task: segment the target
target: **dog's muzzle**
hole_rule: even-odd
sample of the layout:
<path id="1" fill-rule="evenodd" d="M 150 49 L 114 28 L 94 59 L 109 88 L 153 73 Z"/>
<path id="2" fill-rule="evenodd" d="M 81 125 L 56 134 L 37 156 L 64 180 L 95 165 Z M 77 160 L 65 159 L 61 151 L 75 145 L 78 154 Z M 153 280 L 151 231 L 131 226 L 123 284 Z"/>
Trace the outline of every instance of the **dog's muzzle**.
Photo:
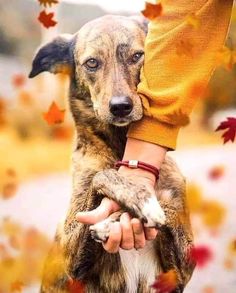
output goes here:
<path id="1" fill-rule="evenodd" d="M 133 108 L 133 104 L 132 100 L 128 97 L 122 96 L 115 96 L 114 98 L 113 96 L 109 104 L 109 108 L 112 115 L 118 118 L 124 118 L 130 114 L 132 112 Z"/>

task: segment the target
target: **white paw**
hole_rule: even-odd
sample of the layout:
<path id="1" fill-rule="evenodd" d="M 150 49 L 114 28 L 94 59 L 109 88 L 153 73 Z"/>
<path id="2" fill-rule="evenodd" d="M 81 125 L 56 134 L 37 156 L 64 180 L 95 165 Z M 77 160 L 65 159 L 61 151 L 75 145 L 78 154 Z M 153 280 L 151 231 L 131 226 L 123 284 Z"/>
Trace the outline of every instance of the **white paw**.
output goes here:
<path id="1" fill-rule="evenodd" d="M 145 216 L 147 221 L 144 225 L 146 227 L 156 227 L 161 226 L 165 224 L 166 218 L 164 212 L 159 203 L 156 197 L 152 196 L 154 197 L 147 198 L 149 199 L 145 202 L 141 212 L 142 212 L 143 216 Z"/>
<path id="2" fill-rule="evenodd" d="M 91 225 L 89 228 L 91 235 L 94 240 L 98 242 L 104 242 L 108 239 L 110 230 L 110 223 L 113 221 L 109 218 L 108 218 L 94 225 Z"/>

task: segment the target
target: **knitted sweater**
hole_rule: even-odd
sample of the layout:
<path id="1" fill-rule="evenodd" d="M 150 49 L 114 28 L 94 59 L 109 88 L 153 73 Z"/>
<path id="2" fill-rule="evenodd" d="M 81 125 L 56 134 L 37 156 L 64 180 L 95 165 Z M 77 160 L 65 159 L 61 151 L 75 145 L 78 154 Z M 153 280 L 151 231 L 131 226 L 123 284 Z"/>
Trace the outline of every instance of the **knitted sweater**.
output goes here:
<path id="1" fill-rule="evenodd" d="M 154 21 L 150 22 L 145 45 L 145 58 L 144 65 L 141 72 L 141 80 L 138 86 L 138 93 L 142 100 L 144 111 L 144 117 L 140 121 L 132 123 L 128 132 L 128 137 L 134 138 L 167 147 L 170 149 L 175 149 L 179 128 L 185 124 L 192 110 L 202 91 L 207 84 L 216 65 L 217 54 L 224 44 L 230 21 L 230 17 L 233 4 L 233 0 L 163 0 L 163 13 Z"/>

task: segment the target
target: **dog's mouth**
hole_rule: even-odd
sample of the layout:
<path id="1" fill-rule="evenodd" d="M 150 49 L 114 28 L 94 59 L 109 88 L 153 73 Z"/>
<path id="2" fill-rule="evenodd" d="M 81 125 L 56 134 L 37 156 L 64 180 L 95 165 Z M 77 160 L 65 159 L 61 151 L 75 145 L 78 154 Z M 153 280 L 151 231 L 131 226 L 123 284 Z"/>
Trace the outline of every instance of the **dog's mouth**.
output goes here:
<path id="1" fill-rule="evenodd" d="M 120 127 L 123 127 L 128 126 L 132 121 L 133 123 L 133 120 L 131 116 L 126 116 L 128 117 L 113 117 L 110 122 L 110 124 Z"/>

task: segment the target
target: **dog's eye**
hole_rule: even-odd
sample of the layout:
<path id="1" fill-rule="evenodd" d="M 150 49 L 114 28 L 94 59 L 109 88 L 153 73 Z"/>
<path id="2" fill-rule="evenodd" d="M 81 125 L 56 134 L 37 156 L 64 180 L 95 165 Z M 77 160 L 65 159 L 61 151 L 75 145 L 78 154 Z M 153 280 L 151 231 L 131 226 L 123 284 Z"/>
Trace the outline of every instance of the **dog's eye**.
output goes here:
<path id="1" fill-rule="evenodd" d="M 99 63 L 98 60 L 95 59 L 95 58 L 91 58 L 87 60 L 84 65 L 85 65 L 86 68 L 90 70 L 94 71 L 99 67 Z"/>
<path id="2" fill-rule="evenodd" d="M 145 53 L 141 52 L 136 52 L 136 53 L 132 55 L 131 60 L 130 59 L 131 63 L 133 63 L 134 64 L 138 62 L 143 55 Z"/>

